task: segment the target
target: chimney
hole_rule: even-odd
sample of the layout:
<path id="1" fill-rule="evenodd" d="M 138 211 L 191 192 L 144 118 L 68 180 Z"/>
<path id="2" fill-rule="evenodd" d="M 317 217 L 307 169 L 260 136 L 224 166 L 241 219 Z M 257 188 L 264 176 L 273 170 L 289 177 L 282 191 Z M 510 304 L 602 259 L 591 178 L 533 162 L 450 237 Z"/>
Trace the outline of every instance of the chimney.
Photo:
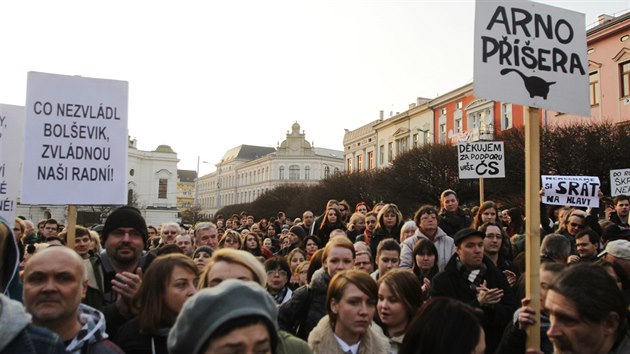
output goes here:
<path id="1" fill-rule="evenodd" d="M 598 22 L 600 25 L 605 23 L 609 22 L 614 19 L 614 17 L 610 15 L 604 14 L 598 16 Z"/>
<path id="2" fill-rule="evenodd" d="M 380 110 L 380 114 L 379 119 L 381 122 L 384 118 L 384 111 L 382 110 Z"/>

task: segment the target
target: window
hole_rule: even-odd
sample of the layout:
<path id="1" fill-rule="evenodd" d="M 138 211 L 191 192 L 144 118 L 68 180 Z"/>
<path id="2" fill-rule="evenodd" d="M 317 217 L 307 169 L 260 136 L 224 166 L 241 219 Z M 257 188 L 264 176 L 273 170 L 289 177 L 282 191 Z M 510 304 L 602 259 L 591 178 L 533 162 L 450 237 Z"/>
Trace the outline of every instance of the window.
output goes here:
<path id="1" fill-rule="evenodd" d="M 357 158 L 357 171 L 360 172 L 363 170 L 363 155 L 358 155 Z"/>
<path id="2" fill-rule="evenodd" d="M 391 162 L 393 159 L 393 143 L 391 142 L 389 143 L 388 144 L 388 162 Z"/>
<path id="3" fill-rule="evenodd" d="M 158 196 L 159 199 L 166 199 L 167 197 L 167 193 L 168 179 L 159 179 Z"/>
<path id="4" fill-rule="evenodd" d="M 510 129 L 513 127 L 512 110 L 512 104 L 508 103 L 502 103 L 501 106 L 501 129 L 504 130 Z"/>
<path id="5" fill-rule="evenodd" d="M 447 114 L 447 110 L 445 106 L 444 108 L 441 108 L 440 111 L 440 115 L 445 115 Z"/>
<path id="6" fill-rule="evenodd" d="M 461 109 L 463 105 L 462 101 L 460 101 L 456 103 L 455 108 L 457 110 Z"/>
<path id="7" fill-rule="evenodd" d="M 445 124 L 440 124 L 439 129 L 440 129 L 439 134 L 439 143 L 443 144 L 446 143 L 446 124 L 444 123 Z"/>
<path id="8" fill-rule="evenodd" d="M 306 166 L 305 169 L 305 180 L 309 180 L 310 178 L 310 166 Z"/>
<path id="9" fill-rule="evenodd" d="M 630 96 L 630 61 L 620 64 L 621 78 L 620 77 L 621 87 L 621 96 L 624 97 Z"/>
<path id="10" fill-rule="evenodd" d="M 379 164 L 384 164 L 384 145 L 381 145 L 379 148 Z"/>
<path id="11" fill-rule="evenodd" d="M 133 206 L 134 199 L 133 196 L 134 192 L 133 189 L 129 189 L 128 191 L 127 200 L 127 205 L 131 205 Z"/>
<path id="12" fill-rule="evenodd" d="M 329 166 L 325 166 L 324 173 L 324 177 L 326 178 L 330 176 L 330 168 Z"/>
<path id="13" fill-rule="evenodd" d="M 285 169 L 283 166 L 279 168 L 279 179 L 282 180 L 284 179 L 284 173 Z"/>
<path id="14" fill-rule="evenodd" d="M 396 148 L 397 154 L 403 153 L 407 151 L 407 146 L 408 138 L 406 137 L 399 139 L 396 140 Z"/>
<path id="15" fill-rule="evenodd" d="M 455 133 L 461 133 L 463 130 L 462 120 L 463 119 L 459 118 L 454 121 L 455 127 Z"/>
<path id="16" fill-rule="evenodd" d="M 300 169 L 298 165 L 291 165 L 289 168 L 289 179 L 292 180 L 299 180 L 300 176 Z"/>
<path id="17" fill-rule="evenodd" d="M 346 168 L 348 173 L 352 173 L 353 171 L 353 158 L 348 158 L 347 161 L 347 166 Z"/>
<path id="18" fill-rule="evenodd" d="M 368 152 L 368 169 L 374 169 L 374 153 L 375 152 L 372 151 Z"/>
<path id="19" fill-rule="evenodd" d="M 589 74 L 589 92 L 590 104 L 591 106 L 598 105 L 600 102 L 600 90 L 599 77 L 598 72 L 594 72 Z"/>
<path id="20" fill-rule="evenodd" d="M 417 133 L 413 135 L 413 140 L 412 145 L 413 143 L 413 148 L 415 148 L 419 146 L 419 133 L 418 135 Z"/>

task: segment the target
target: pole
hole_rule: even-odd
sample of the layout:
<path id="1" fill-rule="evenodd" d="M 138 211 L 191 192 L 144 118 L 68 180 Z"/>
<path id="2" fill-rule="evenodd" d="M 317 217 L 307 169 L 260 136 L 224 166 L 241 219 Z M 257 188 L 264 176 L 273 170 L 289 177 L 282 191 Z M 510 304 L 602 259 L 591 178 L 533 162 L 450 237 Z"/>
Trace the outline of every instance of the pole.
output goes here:
<path id="1" fill-rule="evenodd" d="M 539 116 L 540 112 L 538 108 L 525 107 L 526 114 L 525 135 L 525 163 L 526 179 L 525 183 L 526 201 L 526 261 L 526 297 L 531 299 L 530 305 L 536 312 L 536 324 L 528 327 L 527 332 L 527 337 L 526 348 L 540 348 L 540 283 L 539 279 L 540 261 L 540 207 L 539 203 L 540 175 L 540 129 Z"/>
<path id="2" fill-rule="evenodd" d="M 480 207 L 483 203 L 484 201 L 484 187 L 485 189 L 484 183 L 484 179 L 485 178 L 481 177 L 479 179 L 479 186 L 480 204 L 479 203 Z"/>
<path id="3" fill-rule="evenodd" d="M 70 249 L 74 249 L 75 245 L 76 226 L 77 216 L 77 210 L 76 205 L 68 205 L 68 221 L 66 237 L 66 244 Z"/>
<path id="4" fill-rule="evenodd" d="M 199 181 L 199 172 L 200 156 L 198 156 L 197 163 L 196 173 L 195 186 L 195 192 L 194 203 L 194 207 L 198 207 L 198 203 Z"/>

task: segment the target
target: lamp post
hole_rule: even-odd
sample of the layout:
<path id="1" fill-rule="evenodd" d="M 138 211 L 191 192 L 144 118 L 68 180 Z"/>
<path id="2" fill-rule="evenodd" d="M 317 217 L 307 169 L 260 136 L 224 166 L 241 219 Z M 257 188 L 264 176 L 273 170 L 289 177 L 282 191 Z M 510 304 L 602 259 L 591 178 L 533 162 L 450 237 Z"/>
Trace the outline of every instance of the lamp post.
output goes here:
<path id="1" fill-rule="evenodd" d="M 198 195 L 199 191 L 199 174 L 200 160 L 200 156 L 198 156 L 197 161 L 196 175 L 195 184 L 195 189 L 194 206 L 195 208 L 199 207 Z M 209 162 L 205 161 L 202 161 L 202 162 L 207 164 Z"/>

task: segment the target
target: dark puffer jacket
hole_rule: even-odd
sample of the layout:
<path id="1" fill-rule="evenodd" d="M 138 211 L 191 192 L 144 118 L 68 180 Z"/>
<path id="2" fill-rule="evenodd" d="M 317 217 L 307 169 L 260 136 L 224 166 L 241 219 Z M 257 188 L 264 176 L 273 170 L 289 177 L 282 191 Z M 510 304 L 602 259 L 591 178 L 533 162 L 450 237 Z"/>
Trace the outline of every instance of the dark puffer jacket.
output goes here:
<path id="1" fill-rule="evenodd" d="M 314 273 L 311 283 L 296 290 L 289 301 L 280 306 L 278 314 L 278 323 L 281 329 L 295 335 L 304 340 L 307 340 L 309 334 L 321 319 L 327 314 L 326 303 L 326 294 L 331 278 L 323 268 Z"/>
<path id="2" fill-rule="evenodd" d="M 461 229 L 465 228 L 470 227 L 472 223 L 472 219 L 470 215 L 463 211 L 462 209 L 458 208 L 456 212 L 449 212 L 443 209 L 439 212 L 438 219 L 439 226 L 447 235 L 452 236 Z"/>

